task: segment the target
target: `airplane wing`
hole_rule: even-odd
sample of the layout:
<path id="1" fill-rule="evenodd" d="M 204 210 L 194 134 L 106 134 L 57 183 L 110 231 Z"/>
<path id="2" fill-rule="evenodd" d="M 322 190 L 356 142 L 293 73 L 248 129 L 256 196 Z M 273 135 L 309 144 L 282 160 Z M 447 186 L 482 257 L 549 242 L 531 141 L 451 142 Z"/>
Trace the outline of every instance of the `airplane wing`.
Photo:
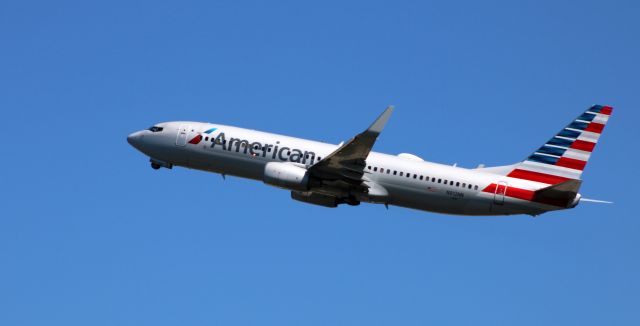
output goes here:
<path id="1" fill-rule="evenodd" d="M 393 111 L 393 106 L 389 106 L 385 110 L 373 123 L 368 129 L 357 135 L 347 142 L 343 144 L 336 150 L 309 168 L 309 173 L 314 177 L 323 181 L 327 181 L 336 185 L 354 187 L 369 188 L 363 182 L 363 177 L 366 166 L 365 161 L 369 154 L 377 138 L 383 129 Z"/>

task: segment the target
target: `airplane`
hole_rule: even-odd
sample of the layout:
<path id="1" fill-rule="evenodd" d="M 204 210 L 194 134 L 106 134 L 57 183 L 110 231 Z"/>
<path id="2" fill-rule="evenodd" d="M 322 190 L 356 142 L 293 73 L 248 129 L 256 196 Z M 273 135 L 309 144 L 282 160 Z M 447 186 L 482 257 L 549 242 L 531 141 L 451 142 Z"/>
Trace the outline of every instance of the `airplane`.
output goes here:
<path id="1" fill-rule="evenodd" d="M 581 202 L 609 202 L 583 198 L 579 192 L 582 173 L 613 110 L 611 106 L 593 105 L 524 160 L 511 165 L 491 167 L 480 166 L 470 169 L 425 161 L 418 156 L 406 153 L 391 155 L 371 151 L 393 111 L 393 106 L 389 106 L 365 131 L 338 145 L 219 124 L 185 121 L 164 122 L 128 135 L 127 142 L 149 157 L 153 169 L 178 166 L 261 181 L 268 185 L 288 190 L 294 200 L 332 208 L 342 204 L 355 206 L 364 203 L 391 205 L 443 214 L 480 216 L 525 214 L 535 216 L 546 212 L 574 208 Z"/>

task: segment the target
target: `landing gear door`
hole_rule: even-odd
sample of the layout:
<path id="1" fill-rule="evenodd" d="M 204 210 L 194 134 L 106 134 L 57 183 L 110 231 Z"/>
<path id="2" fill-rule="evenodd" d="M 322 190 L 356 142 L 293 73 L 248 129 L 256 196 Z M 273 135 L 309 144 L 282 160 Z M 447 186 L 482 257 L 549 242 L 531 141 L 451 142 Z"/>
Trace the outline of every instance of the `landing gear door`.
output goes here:
<path id="1" fill-rule="evenodd" d="M 497 185 L 495 190 L 494 199 L 494 204 L 498 205 L 502 205 L 504 204 L 505 196 L 507 191 L 507 187 L 508 187 L 507 183 L 503 181 L 499 181 Z"/>
<path id="2" fill-rule="evenodd" d="M 189 129 L 189 125 L 184 124 L 179 127 L 176 140 L 176 146 L 185 146 L 187 142 L 188 133 Z"/>

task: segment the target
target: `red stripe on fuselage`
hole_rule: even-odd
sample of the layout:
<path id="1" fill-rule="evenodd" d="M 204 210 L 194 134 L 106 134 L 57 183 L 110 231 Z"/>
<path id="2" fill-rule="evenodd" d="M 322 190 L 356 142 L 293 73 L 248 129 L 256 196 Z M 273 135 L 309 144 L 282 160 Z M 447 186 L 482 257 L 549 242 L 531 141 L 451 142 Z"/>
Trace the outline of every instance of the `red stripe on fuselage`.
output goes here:
<path id="1" fill-rule="evenodd" d="M 570 180 L 569 178 L 537 172 L 524 170 L 520 169 L 515 169 L 506 176 L 509 177 L 527 180 L 539 182 L 549 184 L 556 184 Z"/>
<path id="2" fill-rule="evenodd" d="M 516 188 L 507 186 L 505 196 L 519 199 L 544 204 L 561 207 L 567 207 L 567 200 L 563 199 L 543 198 L 535 199 L 535 191 L 520 188 Z M 497 184 L 493 183 L 483 189 L 483 192 L 492 194 L 496 193 Z"/>
<path id="3" fill-rule="evenodd" d="M 491 193 L 495 193 L 497 185 L 498 184 L 492 183 L 483 189 L 482 192 Z"/>
<path id="4" fill-rule="evenodd" d="M 518 188 L 511 187 L 507 187 L 506 196 L 512 197 L 525 200 L 532 201 L 535 192 L 534 191 Z"/>
<path id="5" fill-rule="evenodd" d="M 555 165 L 569 168 L 579 170 L 583 170 L 586 165 L 587 161 L 578 160 L 570 158 L 565 157 L 561 157 L 556 163 Z"/>
<path id="6" fill-rule="evenodd" d="M 590 152 L 592 152 L 596 144 L 596 143 L 585 141 L 579 140 L 575 140 L 573 144 L 569 148 Z"/>
<path id="7" fill-rule="evenodd" d="M 516 198 L 529 201 L 532 201 L 535 191 L 518 188 L 507 186 L 506 193 L 505 191 L 505 196 L 510 197 Z M 495 194 L 496 192 L 497 184 L 493 183 L 483 189 L 483 192 Z"/>

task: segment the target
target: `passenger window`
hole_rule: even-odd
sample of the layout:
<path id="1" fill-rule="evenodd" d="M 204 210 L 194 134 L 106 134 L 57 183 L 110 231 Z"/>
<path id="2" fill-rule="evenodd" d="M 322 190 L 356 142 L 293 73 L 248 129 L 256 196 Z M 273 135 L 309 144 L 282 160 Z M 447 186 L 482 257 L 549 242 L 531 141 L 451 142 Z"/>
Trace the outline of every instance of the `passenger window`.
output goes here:
<path id="1" fill-rule="evenodd" d="M 209 139 L 209 137 L 205 137 L 205 141 L 208 141 Z"/>
<path id="2" fill-rule="evenodd" d="M 438 179 L 438 183 L 441 183 L 441 179 Z"/>
<path id="3" fill-rule="evenodd" d="M 400 172 L 399 175 L 402 176 L 403 176 L 403 172 Z"/>
<path id="4" fill-rule="evenodd" d="M 368 170 L 371 170 L 371 166 L 368 166 Z"/>
<path id="5" fill-rule="evenodd" d="M 393 172 L 393 175 L 397 175 L 397 171 L 395 169 Z"/>
<path id="6" fill-rule="evenodd" d="M 421 175 L 420 174 L 419 180 L 423 180 L 423 176 Z"/>
<path id="7" fill-rule="evenodd" d="M 474 186 L 474 190 L 478 190 L 478 186 L 476 186 L 478 185 Z"/>
<path id="8" fill-rule="evenodd" d="M 390 174 L 391 170 L 389 169 L 387 169 L 387 174 Z"/>
<path id="9" fill-rule="evenodd" d="M 460 186 L 460 182 L 456 182 L 456 187 L 459 187 Z"/>
<path id="10" fill-rule="evenodd" d="M 415 173 L 413 176 L 414 179 L 417 179 L 417 175 Z"/>
<path id="11" fill-rule="evenodd" d="M 406 177 L 409 178 L 411 177 L 411 174 L 410 173 L 406 173 Z"/>
<path id="12" fill-rule="evenodd" d="M 374 171 L 377 172 L 377 167 L 374 167 Z"/>
<path id="13" fill-rule="evenodd" d="M 448 184 L 448 180 L 444 180 L 443 184 L 444 183 L 446 186 Z"/>

